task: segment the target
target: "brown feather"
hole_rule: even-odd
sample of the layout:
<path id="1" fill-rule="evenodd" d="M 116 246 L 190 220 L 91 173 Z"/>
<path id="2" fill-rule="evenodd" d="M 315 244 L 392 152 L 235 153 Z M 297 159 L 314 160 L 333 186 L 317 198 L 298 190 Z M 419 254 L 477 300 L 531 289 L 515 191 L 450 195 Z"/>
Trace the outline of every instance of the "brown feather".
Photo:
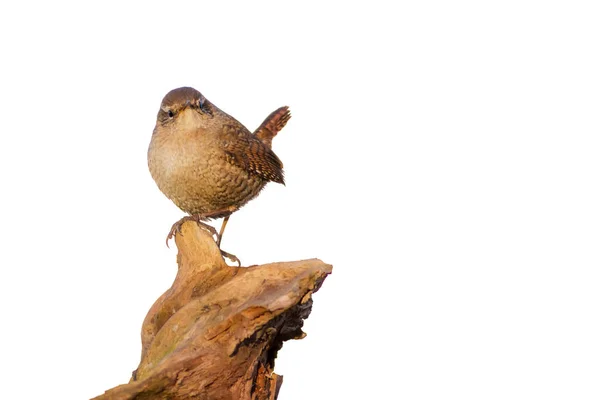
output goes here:
<path id="1" fill-rule="evenodd" d="M 286 124 L 291 117 L 291 114 L 288 106 L 283 106 L 271 113 L 255 131 L 254 135 L 270 148 L 272 140 L 277 134 Z"/>
<path id="2" fill-rule="evenodd" d="M 229 162 L 242 168 L 248 172 L 258 176 L 267 181 L 271 181 L 284 184 L 283 164 L 274 152 L 264 143 L 258 137 L 251 135 L 244 127 L 233 125 L 225 125 L 223 128 L 224 137 L 221 143 L 224 151 Z"/>

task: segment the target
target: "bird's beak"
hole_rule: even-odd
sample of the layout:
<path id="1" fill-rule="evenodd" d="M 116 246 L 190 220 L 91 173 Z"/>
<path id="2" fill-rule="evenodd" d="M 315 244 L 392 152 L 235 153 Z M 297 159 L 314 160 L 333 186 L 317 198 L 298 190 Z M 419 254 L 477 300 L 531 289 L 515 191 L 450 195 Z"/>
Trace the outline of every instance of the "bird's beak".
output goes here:
<path id="1" fill-rule="evenodd" d="M 179 123 L 183 125 L 183 126 L 188 125 L 192 126 L 196 124 L 199 118 L 199 116 L 197 110 L 191 107 L 186 104 L 184 108 L 180 111 L 179 116 Z"/>

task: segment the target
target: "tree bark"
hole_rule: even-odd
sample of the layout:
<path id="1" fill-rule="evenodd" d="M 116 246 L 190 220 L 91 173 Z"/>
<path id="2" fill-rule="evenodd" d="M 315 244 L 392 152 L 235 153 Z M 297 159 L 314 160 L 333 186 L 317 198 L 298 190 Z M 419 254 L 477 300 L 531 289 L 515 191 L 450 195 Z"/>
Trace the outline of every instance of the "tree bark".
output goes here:
<path id="1" fill-rule="evenodd" d="M 304 338 L 303 321 L 310 314 L 313 294 L 332 270 L 331 266 L 315 259 L 292 262 L 282 262 L 244 268 L 226 266 L 211 235 L 192 222 L 186 222 L 175 239 L 179 252 L 177 258 L 178 272 L 172 287 L 159 297 L 147 314 L 142 327 L 142 354 L 141 361 L 130 382 L 111 389 L 94 399 L 204 399 L 259 400 L 276 399 L 283 378 L 273 372 L 275 356 L 285 340 Z"/>

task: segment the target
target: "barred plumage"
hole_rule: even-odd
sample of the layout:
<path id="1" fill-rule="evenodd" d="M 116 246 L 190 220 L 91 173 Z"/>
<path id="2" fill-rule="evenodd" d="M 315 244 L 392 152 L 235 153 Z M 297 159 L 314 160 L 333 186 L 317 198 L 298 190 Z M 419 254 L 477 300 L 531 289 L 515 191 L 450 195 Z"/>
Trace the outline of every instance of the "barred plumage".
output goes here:
<path id="1" fill-rule="evenodd" d="M 148 162 L 151 175 L 162 192 L 186 213 L 199 215 L 198 220 L 219 217 L 227 217 L 259 194 L 268 181 L 284 184 L 283 164 L 271 148 L 271 140 L 285 125 L 290 118 L 289 107 L 282 107 L 270 114 L 253 134 L 234 118 L 221 110 L 209 101 L 199 92 L 193 88 L 185 87 L 170 91 L 162 100 L 148 152 Z"/>

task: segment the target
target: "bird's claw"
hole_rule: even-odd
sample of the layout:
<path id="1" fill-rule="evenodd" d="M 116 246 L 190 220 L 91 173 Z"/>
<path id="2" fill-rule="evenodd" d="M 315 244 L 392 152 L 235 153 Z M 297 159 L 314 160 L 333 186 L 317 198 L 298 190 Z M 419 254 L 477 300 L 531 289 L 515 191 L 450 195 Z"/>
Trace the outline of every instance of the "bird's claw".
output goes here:
<path id="1" fill-rule="evenodd" d="M 201 214 L 196 214 L 191 216 L 185 216 L 175 223 L 173 225 L 166 239 L 166 243 L 167 247 L 170 247 L 168 243 L 170 239 L 174 237 L 177 233 L 181 234 L 181 227 L 185 221 L 194 221 L 202 228 L 206 230 L 213 236 L 219 237 L 219 235 L 215 228 L 207 224 L 202 221 L 203 215 Z"/>
<path id="2" fill-rule="evenodd" d="M 220 250 L 221 254 L 224 258 L 227 258 L 232 261 L 237 263 L 239 268 L 240 266 L 241 268 L 241 263 L 239 259 L 236 256 L 224 251 L 225 250 Z"/>
<path id="3" fill-rule="evenodd" d="M 233 212 L 234 208 L 230 207 L 225 210 L 220 210 L 214 213 L 202 214 L 196 214 L 184 217 L 174 223 L 166 239 L 166 245 L 169 247 L 168 241 L 177 234 L 181 234 L 181 226 L 187 221 L 194 221 L 202 228 L 208 231 L 211 235 L 216 237 L 215 243 L 216 241 L 222 256 L 238 264 L 238 267 L 241 267 L 241 262 L 236 256 L 224 251 L 220 249 L 220 246 L 224 224 L 222 227 L 221 233 L 218 233 L 215 228 L 203 222 L 203 219 L 212 217 L 216 214 L 226 211 Z"/>
<path id="4" fill-rule="evenodd" d="M 166 244 L 169 249 L 169 240 L 174 237 L 177 233 L 181 233 L 181 227 L 183 223 L 187 217 L 184 217 L 172 225 L 172 227 L 166 239 Z"/>

